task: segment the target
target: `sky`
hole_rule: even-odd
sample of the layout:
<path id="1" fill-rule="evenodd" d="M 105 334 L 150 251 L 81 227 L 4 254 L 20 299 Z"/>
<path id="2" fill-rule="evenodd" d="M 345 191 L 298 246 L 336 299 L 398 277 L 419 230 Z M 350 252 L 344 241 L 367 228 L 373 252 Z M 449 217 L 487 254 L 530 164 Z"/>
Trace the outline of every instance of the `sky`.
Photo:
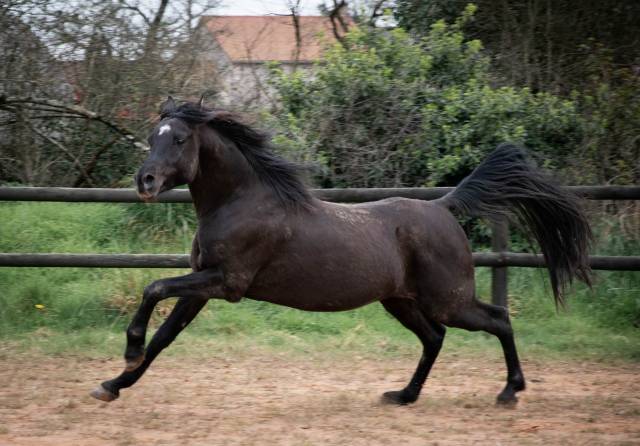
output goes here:
<path id="1" fill-rule="evenodd" d="M 222 5 L 216 9 L 216 14 L 225 15 L 257 15 L 280 14 L 285 14 L 289 13 L 287 6 L 288 0 L 222 0 Z M 301 6 L 300 15 L 319 15 L 318 6 L 323 3 L 323 0 L 301 0 Z"/>

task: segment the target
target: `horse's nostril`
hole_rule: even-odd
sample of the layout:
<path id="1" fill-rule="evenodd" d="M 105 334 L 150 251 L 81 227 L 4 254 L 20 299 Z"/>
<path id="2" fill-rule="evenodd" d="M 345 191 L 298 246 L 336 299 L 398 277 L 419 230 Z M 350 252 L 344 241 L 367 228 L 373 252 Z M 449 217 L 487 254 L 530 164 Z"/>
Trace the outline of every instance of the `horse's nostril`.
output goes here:
<path id="1" fill-rule="evenodd" d="M 154 176 L 150 174 L 146 174 L 143 178 L 143 183 L 146 185 L 152 185 L 154 181 L 155 177 Z"/>

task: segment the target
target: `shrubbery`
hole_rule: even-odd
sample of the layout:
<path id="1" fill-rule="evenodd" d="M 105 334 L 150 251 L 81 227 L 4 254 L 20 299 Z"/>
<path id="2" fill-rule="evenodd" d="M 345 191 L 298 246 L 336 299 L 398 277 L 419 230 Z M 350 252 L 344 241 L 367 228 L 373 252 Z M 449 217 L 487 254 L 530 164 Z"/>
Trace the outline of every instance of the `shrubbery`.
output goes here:
<path id="1" fill-rule="evenodd" d="M 543 156 L 545 163 L 562 166 L 580 139 L 581 126 L 574 102 L 545 93 L 533 93 L 528 88 L 494 87 L 491 82 L 488 58 L 483 54 L 481 41 L 465 39 L 461 27 L 473 16 L 474 6 L 469 6 L 461 18 L 449 25 L 442 21 L 435 23 L 426 37 L 416 40 L 401 29 L 387 30 L 360 28 L 348 34 L 344 43 L 331 49 L 313 77 L 307 79 L 302 72 L 287 74 L 275 67 L 273 83 L 283 104 L 273 121 L 281 132 L 276 141 L 284 150 L 300 159 L 319 163 L 323 169 L 320 179 L 323 185 L 346 187 L 453 185 L 464 176 L 499 143 L 509 141 L 523 144 Z"/>

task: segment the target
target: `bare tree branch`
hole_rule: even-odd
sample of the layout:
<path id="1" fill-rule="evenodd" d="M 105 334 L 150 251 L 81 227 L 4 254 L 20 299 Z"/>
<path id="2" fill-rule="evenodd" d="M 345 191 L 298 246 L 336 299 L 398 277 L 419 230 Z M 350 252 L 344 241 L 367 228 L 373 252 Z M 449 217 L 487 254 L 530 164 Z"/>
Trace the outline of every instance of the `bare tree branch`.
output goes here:
<path id="1" fill-rule="evenodd" d="M 210 34 L 200 27 L 202 16 L 219 4 L 219 0 L 90 0 L 86 2 L 70 2 L 39 0 L 8 0 L 7 6 L 0 7 L 0 54 L 0 128 L 4 136 L 0 148 L 0 176 L 3 180 L 42 185 L 87 183 L 65 153 L 29 127 L 34 127 L 57 141 L 82 164 L 87 177 L 98 187 L 120 180 L 140 158 L 139 150 L 130 150 L 130 145 L 146 149 L 144 138 L 147 129 L 155 123 L 157 102 L 168 93 L 189 98 L 218 85 L 212 75 L 212 63 L 206 53 L 210 45 Z"/>
<path id="2" fill-rule="evenodd" d="M 79 174 L 84 180 L 88 185 L 93 186 L 88 175 L 81 164 L 77 157 L 61 143 L 34 126 L 30 122 L 28 125 L 31 130 L 32 131 L 50 144 L 54 146 L 67 157 L 67 159 L 73 163 L 74 167 L 78 170 Z"/>
<path id="3" fill-rule="evenodd" d="M 346 0 L 333 0 L 333 8 L 329 12 L 329 17 L 331 21 L 333 33 L 337 41 L 344 45 L 344 35 L 348 30 L 348 26 L 345 21 L 342 15 L 342 12 L 347 6 Z"/>
<path id="4" fill-rule="evenodd" d="M 383 15 L 383 7 L 386 1 L 387 0 L 379 0 L 374 3 L 368 22 L 369 26 L 375 26 L 375 23 L 377 19 Z"/>
<path id="5" fill-rule="evenodd" d="M 147 36 L 145 41 L 144 52 L 144 57 L 151 55 L 155 50 L 158 38 L 158 34 L 169 0 L 160 0 L 160 4 L 152 22 L 151 22 L 147 31 Z"/>
<path id="6" fill-rule="evenodd" d="M 151 26 L 151 22 L 147 16 L 139 7 L 130 5 L 127 2 L 121 1 L 122 5 L 124 5 L 120 8 L 123 9 L 131 10 L 137 13 L 143 20 L 146 24 L 147 26 Z"/>
<path id="7" fill-rule="evenodd" d="M 72 187 L 79 187 L 86 183 L 91 186 L 90 179 L 92 174 L 97 164 L 100 157 L 112 146 L 117 142 L 118 138 L 114 138 L 101 146 L 98 150 L 95 151 L 91 158 L 82 168 L 81 172 L 73 183 Z"/>
<path id="8" fill-rule="evenodd" d="M 119 134 L 133 145 L 142 149 L 146 148 L 146 143 L 140 139 L 131 131 L 125 127 L 97 113 L 79 106 L 67 104 L 58 101 L 47 99 L 24 97 L 8 97 L 0 95 L 0 110 L 15 112 L 16 106 L 25 109 L 54 112 L 74 115 L 92 121 L 100 122 L 112 130 Z M 39 119 L 45 118 L 41 115 Z M 37 106 L 44 106 L 44 109 Z"/>
<path id="9" fill-rule="evenodd" d="M 296 43 L 294 57 L 294 70 L 297 68 L 300 58 L 302 47 L 302 42 L 299 11 L 300 7 L 300 0 L 294 1 L 289 0 L 288 5 L 290 11 L 295 33 L 295 41 Z"/>

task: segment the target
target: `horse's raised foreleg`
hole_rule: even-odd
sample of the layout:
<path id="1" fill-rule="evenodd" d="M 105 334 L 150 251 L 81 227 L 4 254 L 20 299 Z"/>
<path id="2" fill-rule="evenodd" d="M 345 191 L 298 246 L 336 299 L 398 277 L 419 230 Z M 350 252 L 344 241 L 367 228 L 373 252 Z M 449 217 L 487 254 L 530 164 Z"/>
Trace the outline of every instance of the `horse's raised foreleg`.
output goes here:
<path id="1" fill-rule="evenodd" d="M 474 298 L 464 310 L 452 316 L 447 325 L 473 331 L 482 330 L 497 336 L 501 342 L 508 371 L 507 384 L 497 398 L 497 402 L 501 404 L 517 403 L 516 392 L 525 390 L 525 380 L 520 365 L 507 309 L 503 307 L 487 304 Z"/>
<path id="2" fill-rule="evenodd" d="M 142 301 L 127 330 L 127 344 L 125 352 L 126 371 L 133 371 L 142 364 L 144 357 L 144 349 L 147 326 L 153 311 L 158 302 L 166 298 L 179 296 L 185 299 L 201 300 L 205 301 L 212 297 L 224 297 L 222 272 L 217 269 L 206 269 L 183 276 L 158 280 L 154 282 L 145 288 Z"/>
<path id="3" fill-rule="evenodd" d="M 110 401 L 118 397 L 119 388 L 130 386 L 137 381 L 158 353 L 173 341 L 179 332 L 192 320 L 211 297 L 225 297 L 222 271 L 218 269 L 206 269 L 183 276 L 158 280 L 145 288 L 142 301 L 127 330 L 127 346 L 125 351 L 126 369 L 118 378 L 106 382 L 100 387 L 92 392 L 92 396 L 105 401 Z M 144 348 L 146 332 L 149 320 L 154 309 L 158 302 L 169 297 L 181 297 L 168 318 L 158 331 L 150 343 L 145 354 Z"/>
<path id="4" fill-rule="evenodd" d="M 114 379 L 103 383 L 91 393 L 92 396 L 103 401 L 112 401 L 118 397 L 120 389 L 132 386 L 143 374 L 150 364 L 161 351 L 173 342 L 177 336 L 196 316 L 208 301 L 204 299 L 198 299 L 180 298 L 170 314 L 154 335 L 147 348 L 143 360 L 135 370 L 125 370 L 121 375 Z"/>
<path id="5" fill-rule="evenodd" d="M 399 391 L 391 391 L 384 393 L 382 401 L 397 404 L 409 404 L 417 400 L 424 383 L 439 352 L 445 336 L 445 327 L 442 325 L 427 318 L 420 309 L 417 303 L 413 300 L 393 298 L 382 301 L 384 308 L 406 327 L 417 335 L 423 345 L 423 354 L 411 380 L 405 388 Z"/>

